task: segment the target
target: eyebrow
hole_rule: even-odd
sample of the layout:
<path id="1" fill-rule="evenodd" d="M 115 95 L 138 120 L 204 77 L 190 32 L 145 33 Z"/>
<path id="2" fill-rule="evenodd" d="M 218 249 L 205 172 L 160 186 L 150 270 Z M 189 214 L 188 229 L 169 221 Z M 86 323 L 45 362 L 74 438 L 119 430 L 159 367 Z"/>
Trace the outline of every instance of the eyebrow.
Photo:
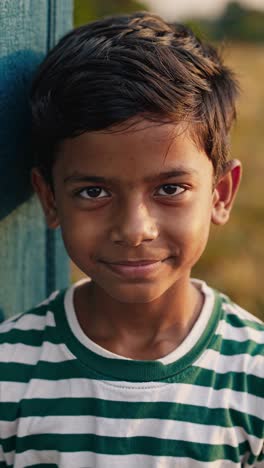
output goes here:
<path id="1" fill-rule="evenodd" d="M 78 172 L 75 172 L 64 178 L 64 183 L 90 182 L 99 183 L 110 183 L 115 184 L 120 181 L 116 178 L 108 178 L 100 176 L 89 174 L 82 174 Z M 145 178 L 145 182 L 151 182 L 160 179 L 166 179 L 183 176 L 190 176 L 197 175 L 198 171 L 195 169 L 177 168 L 179 169 L 174 169 L 164 172 L 152 175 Z"/>

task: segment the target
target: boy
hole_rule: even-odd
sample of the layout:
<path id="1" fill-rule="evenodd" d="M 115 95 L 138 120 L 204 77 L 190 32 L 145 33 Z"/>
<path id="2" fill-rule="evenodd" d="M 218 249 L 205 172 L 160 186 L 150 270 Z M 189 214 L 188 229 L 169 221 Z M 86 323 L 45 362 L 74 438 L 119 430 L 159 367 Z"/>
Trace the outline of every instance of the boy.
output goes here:
<path id="1" fill-rule="evenodd" d="M 158 17 L 147 13 L 105 19 L 77 29 L 63 38 L 42 64 L 33 85 L 31 94 L 36 163 L 32 173 L 32 182 L 41 202 L 49 228 L 55 229 L 60 226 L 65 245 L 70 257 L 91 280 L 82 280 L 65 291 L 55 293 L 41 305 L 1 325 L 1 346 L 0 467 L 7 467 L 148 467 L 263 467 L 263 360 L 263 325 L 255 318 L 201 281 L 190 279 L 191 270 L 205 249 L 211 222 L 220 226 L 227 222 L 240 180 L 241 166 L 238 160 L 227 161 L 229 132 L 235 116 L 235 100 L 239 90 L 232 72 L 225 67 L 214 48 L 202 43 L 184 26 L 169 26 Z"/>

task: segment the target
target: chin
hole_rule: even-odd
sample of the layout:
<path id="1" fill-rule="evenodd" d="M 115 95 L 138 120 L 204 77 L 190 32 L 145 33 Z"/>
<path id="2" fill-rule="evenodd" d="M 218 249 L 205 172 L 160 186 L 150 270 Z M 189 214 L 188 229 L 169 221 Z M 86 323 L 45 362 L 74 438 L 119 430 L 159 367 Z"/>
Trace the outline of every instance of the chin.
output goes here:
<path id="1" fill-rule="evenodd" d="M 111 288 L 103 288 L 106 294 L 112 297 L 116 301 L 121 303 L 134 304 L 146 304 L 154 301 L 160 297 L 164 294 L 165 290 L 155 287 L 148 285 L 136 284 L 127 286 L 123 285 L 122 287 Z"/>

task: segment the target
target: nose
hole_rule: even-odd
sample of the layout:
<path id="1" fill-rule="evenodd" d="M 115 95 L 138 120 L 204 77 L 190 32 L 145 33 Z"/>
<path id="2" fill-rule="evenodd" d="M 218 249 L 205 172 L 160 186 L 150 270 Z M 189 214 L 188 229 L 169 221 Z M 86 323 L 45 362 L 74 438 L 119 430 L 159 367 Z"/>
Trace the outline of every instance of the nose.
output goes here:
<path id="1" fill-rule="evenodd" d="M 156 220 L 151 215 L 148 208 L 143 202 L 129 204 L 131 205 L 117 208 L 117 215 L 113 221 L 113 226 L 111 230 L 111 240 L 116 243 L 129 246 L 138 246 L 143 242 L 148 241 L 152 241 L 158 237 L 158 229 Z"/>

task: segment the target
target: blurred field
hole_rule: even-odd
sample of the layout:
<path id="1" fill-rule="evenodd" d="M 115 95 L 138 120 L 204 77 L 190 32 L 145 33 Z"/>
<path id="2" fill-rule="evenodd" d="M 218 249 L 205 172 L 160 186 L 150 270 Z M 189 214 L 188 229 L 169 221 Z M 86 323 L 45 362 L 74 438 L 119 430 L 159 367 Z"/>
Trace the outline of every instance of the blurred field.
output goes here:
<path id="1" fill-rule="evenodd" d="M 264 157 L 263 153 L 264 133 L 263 123 L 264 119 L 264 45 L 253 45 L 237 44 L 228 46 L 224 54 L 226 61 L 236 72 L 242 88 L 242 93 L 238 108 L 238 121 L 233 131 L 232 138 L 232 157 L 238 158 L 243 162 L 244 172 L 239 194 L 229 222 L 225 227 L 212 228 L 211 237 L 207 249 L 203 257 L 193 271 L 193 276 L 206 280 L 210 285 L 227 294 L 240 305 L 264 320 L 264 287 L 262 283 L 264 276 L 264 224 L 263 220 L 264 208 Z M 82 276 L 78 269 L 72 264 L 72 280 L 75 281 Z"/>
<path id="2" fill-rule="evenodd" d="M 263 220 L 264 210 L 264 158 L 263 154 L 264 132 L 264 88 L 263 84 L 264 70 L 264 46 L 238 44 L 228 47 L 225 54 L 226 62 L 236 71 L 242 88 L 242 92 L 238 108 L 238 120 L 232 135 L 232 157 L 240 159 L 243 163 L 243 178 L 239 193 L 229 223 L 222 228 L 213 229 L 207 251 L 194 271 L 194 275 L 204 279 L 217 288 L 230 295 L 232 299 L 262 319 L 264 319 L 264 290 L 262 282 L 264 275 L 264 224 Z"/>

